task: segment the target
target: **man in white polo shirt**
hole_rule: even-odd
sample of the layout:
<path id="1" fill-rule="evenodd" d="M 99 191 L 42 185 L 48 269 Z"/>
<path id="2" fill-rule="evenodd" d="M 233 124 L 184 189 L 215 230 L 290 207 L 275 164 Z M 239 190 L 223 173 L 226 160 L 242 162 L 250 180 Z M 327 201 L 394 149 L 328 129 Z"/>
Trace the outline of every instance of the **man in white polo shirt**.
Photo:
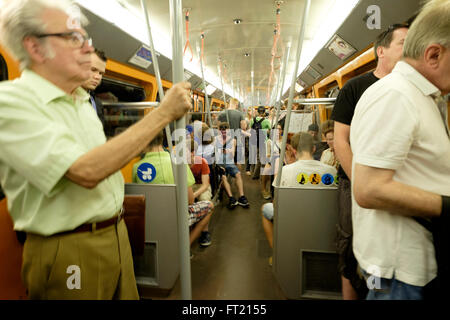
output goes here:
<path id="1" fill-rule="evenodd" d="M 424 287 L 436 277 L 439 265 L 439 275 L 446 271 L 439 263 L 448 252 L 436 262 L 432 233 L 413 218 L 418 217 L 425 220 L 433 217 L 433 226 L 448 227 L 450 184 L 450 144 L 446 110 L 435 101 L 450 91 L 450 1 L 434 0 L 426 4 L 411 26 L 405 41 L 402 61 L 398 62 L 391 74 L 380 80 L 366 90 L 357 104 L 351 127 L 350 139 L 354 155 L 352 167 L 353 228 L 354 232 L 353 244 L 355 256 L 368 281 L 369 293 L 366 299 L 423 299 Z M 448 236 L 444 235 L 444 239 L 434 239 L 448 241 Z"/>

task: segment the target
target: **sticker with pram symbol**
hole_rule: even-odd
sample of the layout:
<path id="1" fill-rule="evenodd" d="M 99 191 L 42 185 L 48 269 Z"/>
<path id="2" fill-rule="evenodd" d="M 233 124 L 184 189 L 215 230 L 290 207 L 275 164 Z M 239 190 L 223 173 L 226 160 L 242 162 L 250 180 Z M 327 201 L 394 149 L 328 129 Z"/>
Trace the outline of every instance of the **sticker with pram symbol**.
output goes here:
<path id="1" fill-rule="evenodd" d="M 321 180 L 321 176 L 319 174 L 315 173 L 314 173 L 312 174 L 311 174 L 309 178 L 311 183 L 311 184 L 315 185 L 319 184 Z"/>
<path id="2" fill-rule="evenodd" d="M 156 175 L 156 171 L 154 166 L 152 164 L 148 163 L 143 163 L 138 167 L 137 172 L 138 178 L 142 181 L 146 183 L 150 183 L 151 182 L 155 179 Z"/>
<path id="3" fill-rule="evenodd" d="M 304 185 L 308 183 L 308 175 L 304 173 L 299 173 L 297 176 L 297 182 L 302 185 Z"/>
<path id="4" fill-rule="evenodd" d="M 331 185 L 334 181 L 334 177 L 330 174 L 326 173 L 328 174 L 323 175 L 322 178 L 322 183 L 326 185 Z"/>

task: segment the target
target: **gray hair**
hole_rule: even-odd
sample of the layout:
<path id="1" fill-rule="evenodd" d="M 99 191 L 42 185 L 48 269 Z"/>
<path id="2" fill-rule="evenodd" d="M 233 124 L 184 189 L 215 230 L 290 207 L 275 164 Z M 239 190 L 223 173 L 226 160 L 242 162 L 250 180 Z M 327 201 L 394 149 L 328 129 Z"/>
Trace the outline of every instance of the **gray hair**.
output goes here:
<path id="1" fill-rule="evenodd" d="M 415 19 L 410 28 L 406 37 L 403 49 L 403 56 L 407 58 L 418 59 L 423 56 L 427 47 L 431 44 L 436 43 L 448 48 L 450 47 L 450 1 L 446 0 L 431 0 L 424 5 L 421 11 Z"/>
<path id="2" fill-rule="evenodd" d="M 23 45 L 24 38 L 31 35 L 36 35 L 45 33 L 46 26 L 45 21 L 42 21 L 41 14 L 46 9 L 58 9 L 69 15 L 68 26 L 74 27 L 78 25 L 81 27 L 87 25 L 88 21 L 79 8 L 70 0 L 5 0 L 0 8 L 0 42 L 12 55 L 20 64 L 20 69 L 22 70 L 30 66 L 31 61 L 27 51 Z M 47 55 L 52 56 L 51 52 Z"/>

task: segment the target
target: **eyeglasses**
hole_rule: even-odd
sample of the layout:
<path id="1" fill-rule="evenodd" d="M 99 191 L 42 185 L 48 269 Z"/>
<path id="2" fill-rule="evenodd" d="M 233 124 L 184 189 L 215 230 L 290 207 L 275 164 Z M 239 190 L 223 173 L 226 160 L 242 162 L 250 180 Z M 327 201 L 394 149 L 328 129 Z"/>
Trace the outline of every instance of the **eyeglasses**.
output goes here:
<path id="1" fill-rule="evenodd" d="M 72 31 L 74 32 L 57 33 L 49 34 L 44 34 L 36 35 L 37 38 L 42 38 L 51 36 L 60 37 L 65 39 L 68 40 L 70 45 L 74 48 L 82 48 L 86 42 L 87 41 L 89 46 L 92 46 L 92 39 L 88 35 L 84 35 L 77 31 Z"/>

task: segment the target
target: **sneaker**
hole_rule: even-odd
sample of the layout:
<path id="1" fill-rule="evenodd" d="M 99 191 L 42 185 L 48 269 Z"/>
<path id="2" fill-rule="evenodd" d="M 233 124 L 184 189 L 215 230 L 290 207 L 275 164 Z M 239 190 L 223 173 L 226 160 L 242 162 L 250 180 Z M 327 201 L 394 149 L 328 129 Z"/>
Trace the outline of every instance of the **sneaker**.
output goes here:
<path id="1" fill-rule="evenodd" d="M 234 197 L 230 197 L 229 200 L 228 206 L 227 204 L 228 209 L 234 209 L 234 206 L 235 208 L 238 204 L 238 202 Z"/>
<path id="2" fill-rule="evenodd" d="M 243 207 L 249 207 L 249 204 L 247 198 L 245 196 L 241 196 L 238 200 L 238 204 L 242 206 Z"/>
<path id="3" fill-rule="evenodd" d="M 200 246 L 205 247 L 210 246 L 211 244 L 211 237 L 209 232 L 202 232 L 200 237 L 199 242 Z"/>

